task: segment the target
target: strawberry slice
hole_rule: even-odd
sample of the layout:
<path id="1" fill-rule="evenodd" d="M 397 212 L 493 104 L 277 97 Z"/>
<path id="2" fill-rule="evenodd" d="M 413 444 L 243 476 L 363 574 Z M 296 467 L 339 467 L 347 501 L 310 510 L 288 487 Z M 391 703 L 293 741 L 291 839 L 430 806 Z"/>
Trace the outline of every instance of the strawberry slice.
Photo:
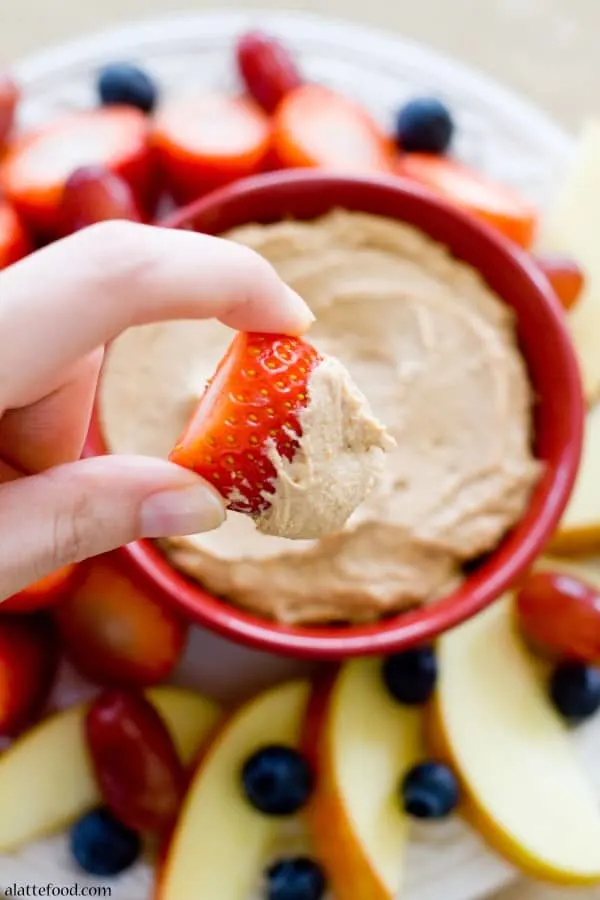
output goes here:
<path id="1" fill-rule="evenodd" d="M 291 460 L 296 452 L 301 431 L 299 415 L 308 402 L 307 385 L 310 374 L 322 359 L 317 350 L 301 338 L 259 333 L 237 333 L 209 383 L 186 429 L 168 457 L 171 461 L 196 472 L 212 484 L 225 499 L 230 510 L 255 515 L 270 507 L 268 495 L 274 491 L 275 468 L 269 457 L 269 447 L 275 448 L 281 457 Z"/>
<path id="2" fill-rule="evenodd" d="M 163 107 L 157 116 L 153 133 L 153 142 L 166 184 L 174 198 L 181 203 L 190 201 L 206 191 L 260 171 L 265 167 L 270 146 L 271 124 L 263 110 L 252 99 L 216 94 L 191 94 Z"/>
<path id="3" fill-rule="evenodd" d="M 5 201 L 0 200 L 0 270 L 26 256 L 32 249 L 32 243 L 23 222 L 11 204 Z"/>
<path id="4" fill-rule="evenodd" d="M 274 111 L 282 99 L 293 90 L 301 85 L 303 80 L 297 67 L 289 51 L 279 40 L 257 31 L 252 31 L 242 36 L 238 42 L 236 49 L 237 64 L 241 76 L 250 94 L 264 110 L 270 113 Z"/>
<path id="5" fill-rule="evenodd" d="M 279 167 L 285 168 L 304 167 L 318 167 L 332 170 L 359 173 L 377 172 L 390 174 L 393 170 L 392 143 L 365 110 L 353 101 L 325 87 L 314 84 L 305 84 L 288 94 L 279 105 L 275 114 L 273 128 L 273 154 Z"/>
<path id="6" fill-rule="evenodd" d="M 13 127 L 15 115 L 20 96 L 20 90 L 14 79 L 5 71 L 0 74 L 0 148 L 9 138 Z"/>
<path id="7" fill-rule="evenodd" d="M 57 645 L 54 631 L 46 620 L 39 616 L 27 616 L 5 615 L 0 620 L 0 736 L 12 736 L 34 721 L 41 712 L 50 690 L 56 671 L 58 659 Z"/>
<path id="8" fill-rule="evenodd" d="M 529 248 L 533 242 L 538 222 L 537 211 L 515 192 L 449 158 L 429 154 L 409 153 L 400 156 L 397 161 L 396 170 L 398 174 L 415 181 L 494 227 L 508 238 L 524 248 Z"/>
<path id="9" fill-rule="evenodd" d="M 149 145 L 147 117 L 140 111 L 129 107 L 108 107 L 70 114 L 39 130 L 16 141 L 9 150 L 0 170 L 0 181 L 7 195 L 33 230 L 45 237 L 55 237 L 65 231 L 61 216 L 61 205 L 65 183 L 75 169 L 89 165 L 101 165 L 123 178 L 129 185 L 142 208 L 150 203 L 154 186 L 152 156 Z"/>
<path id="10" fill-rule="evenodd" d="M 536 256 L 536 261 L 544 273 L 564 309 L 568 311 L 574 307 L 580 298 L 585 286 L 585 277 L 581 268 L 574 260 L 554 254 Z"/>
<path id="11" fill-rule="evenodd" d="M 178 615 L 165 606 L 152 587 L 135 581 L 114 562 L 109 554 L 92 559 L 86 566 L 76 585 L 52 611 L 65 654 L 83 675 L 100 684 L 120 687 L 152 685 L 161 682 L 171 674 L 181 655 L 187 635 L 186 625 Z"/>
<path id="12" fill-rule="evenodd" d="M 63 599 L 74 587 L 80 573 L 78 565 L 72 564 L 59 569 L 32 584 L 0 603 L 0 615 L 11 612 L 28 613 L 38 611 L 54 605 Z"/>
<path id="13" fill-rule="evenodd" d="M 78 168 L 68 179 L 65 185 L 61 203 L 61 213 L 66 231 L 70 233 L 97 222 L 118 219 L 141 222 L 141 216 L 131 189 L 123 178 L 107 169 L 99 166 Z"/>

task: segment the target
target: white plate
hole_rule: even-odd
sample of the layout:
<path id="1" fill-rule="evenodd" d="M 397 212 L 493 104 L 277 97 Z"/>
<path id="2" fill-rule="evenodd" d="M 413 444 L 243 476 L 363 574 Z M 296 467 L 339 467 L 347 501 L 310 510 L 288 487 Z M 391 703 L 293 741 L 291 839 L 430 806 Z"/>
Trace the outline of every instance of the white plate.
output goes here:
<path id="1" fill-rule="evenodd" d="M 538 110 L 480 75 L 425 48 L 374 30 L 296 13 L 227 12 L 174 17 L 118 29 L 43 53 L 23 63 L 17 71 L 27 95 L 22 111 L 22 124 L 33 125 L 51 119 L 63 111 L 95 104 L 94 75 L 99 65 L 117 60 L 139 61 L 156 76 L 166 93 L 196 84 L 228 90 L 236 86 L 231 50 L 235 36 L 250 27 L 260 27 L 281 37 L 296 53 L 307 76 L 352 95 L 389 126 L 395 109 L 409 96 L 434 93 L 447 101 L 454 112 L 458 127 L 456 153 L 468 163 L 515 187 L 541 207 L 545 205 L 567 164 L 571 150 L 570 139 Z M 402 900 L 474 900 L 510 883 L 517 874 L 483 847 L 477 837 L 458 820 L 412 841 Z M 296 664 L 239 648 L 196 629 L 177 679 L 228 701 L 302 668 Z M 26 848 L 15 856 L 0 858 L 0 889 L 17 884 L 53 885 L 94 884 L 72 868 L 64 835 Z M 147 900 L 151 894 L 151 872 L 142 863 L 119 879 L 104 883 L 112 888 L 112 900 Z M 56 705 L 66 705 L 90 690 L 66 671 L 56 695 Z"/>

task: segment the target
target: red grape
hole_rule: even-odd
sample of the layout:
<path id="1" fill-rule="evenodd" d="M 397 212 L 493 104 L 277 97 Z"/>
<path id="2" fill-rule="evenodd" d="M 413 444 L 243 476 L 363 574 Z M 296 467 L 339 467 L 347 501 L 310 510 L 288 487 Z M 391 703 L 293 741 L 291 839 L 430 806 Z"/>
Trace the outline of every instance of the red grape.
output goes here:
<path id="1" fill-rule="evenodd" d="M 295 62 L 286 47 L 279 40 L 258 32 L 249 32 L 240 39 L 237 46 L 237 63 L 241 75 L 251 96 L 268 112 L 273 112 L 281 100 L 291 91 L 298 87 L 303 81 Z"/>
<path id="2" fill-rule="evenodd" d="M 184 771 L 171 737 L 161 717 L 141 692 L 104 691 L 92 704 L 86 718 L 86 736 L 95 774 L 105 804 L 121 822 L 134 830 L 162 832 L 172 824 L 177 814 L 184 791 L 185 781 Z"/>
<path id="3" fill-rule="evenodd" d="M 62 209 L 65 231 L 69 233 L 98 222 L 116 219 L 122 219 L 141 222 L 141 216 L 130 187 L 119 175 L 99 166 L 91 166 L 78 169 L 70 176 L 65 185 L 62 200 Z"/>
<path id="4" fill-rule="evenodd" d="M 590 584 L 567 572 L 546 570 L 530 573 L 521 585 L 517 593 L 517 610 L 524 633 L 537 646 L 555 656 L 566 659 L 573 659 L 596 664 L 600 662 L 600 592 Z"/>

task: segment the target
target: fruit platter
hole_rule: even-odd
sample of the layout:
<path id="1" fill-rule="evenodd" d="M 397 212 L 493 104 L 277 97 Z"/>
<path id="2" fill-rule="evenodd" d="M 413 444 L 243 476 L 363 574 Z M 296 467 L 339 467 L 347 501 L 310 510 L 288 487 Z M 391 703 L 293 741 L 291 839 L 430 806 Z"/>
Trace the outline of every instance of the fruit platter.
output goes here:
<path id="1" fill-rule="evenodd" d="M 590 120 L 575 145 L 536 112 L 460 68 L 391 37 L 300 16 L 245 16 L 233 14 L 170 21 L 118 32 L 39 59 L 0 77 L 0 269 L 16 264 L 31 252 L 92 224 L 117 219 L 154 224 L 212 190 L 267 171 L 304 168 L 379 176 L 418 185 L 497 232 L 536 261 L 569 330 L 580 367 L 587 412 L 582 459 L 573 493 L 557 531 L 534 566 L 487 610 L 433 641 L 391 654 L 315 666 L 235 646 L 192 625 L 110 554 L 60 570 L 2 602 L 0 614 L 0 895 L 27 896 L 26 884 L 53 886 L 58 897 L 76 885 L 123 900 L 364 900 L 475 900 L 522 878 L 571 888 L 600 885 L 600 564 L 600 491 L 597 475 L 600 452 L 600 360 L 595 343 L 600 324 L 600 273 L 595 241 L 600 231 L 598 168 L 600 125 Z"/>

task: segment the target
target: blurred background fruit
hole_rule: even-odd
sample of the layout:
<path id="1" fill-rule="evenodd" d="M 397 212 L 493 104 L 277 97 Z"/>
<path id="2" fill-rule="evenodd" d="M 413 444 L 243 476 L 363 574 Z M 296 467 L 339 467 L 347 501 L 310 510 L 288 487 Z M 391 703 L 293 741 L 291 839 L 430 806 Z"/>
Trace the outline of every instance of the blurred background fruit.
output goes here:
<path id="1" fill-rule="evenodd" d="M 34 612 L 54 605 L 61 601 L 73 589 L 82 571 L 77 565 L 68 565 L 48 575 L 4 601 L 0 605 L 0 614 L 15 612 L 23 613 L 28 612 Z"/>
<path id="2" fill-rule="evenodd" d="M 0 72 L 0 151 L 7 140 L 10 136 L 13 128 L 17 107 L 20 97 L 20 90 L 14 78 L 7 72 Z"/>
<path id="3" fill-rule="evenodd" d="M 178 662 L 186 641 L 187 627 L 180 617 L 159 601 L 150 589 L 134 583 L 118 567 L 110 556 L 97 557 L 87 568 L 81 582 L 53 611 L 64 651 L 81 673 L 100 684 L 115 686 L 141 686 L 159 683 L 168 677 Z"/>
<path id="4" fill-rule="evenodd" d="M 156 188 L 152 157 L 148 141 L 148 126 L 146 116 L 139 110 L 125 106 L 113 106 L 67 114 L 32 133 L 26 133 L 12 142 L 0 166 L 0 185 L 32 231 L 46 239 L 59 236 L 64 232 L 64 224 L 61 220 L 61 204 L 65 183 L 74 170 L 82 165 L 101 165 L 123 178 L 128 183 L 141 209 L 151 209 Z"/>
<path id="5" fill-rule="evenodd" d="M 50 622 L 43 616 L 28 616 L 6 615 L 0 618 L 0 736 L 11 736 L 33 722 L 41 712 L 52 688 L 58 660 L 56 636 Z"/>
<path id="6" fill-rule="evenodd" d="M 98 91 L 100 102 L 106 106 L 123 105 L 135 107 L 146 113 L 151 113 L 156 105 L 158 98 L 158 87 L 149 74 L 139 67 L 130 63 L 122 62 L 108 65 L 102 68 L 98 75 Z"/>
<path id="7" fill-rule="evenodd" d="M 266 112 L 273 113 L 282 99 L 293 90 L 301 85 L 303 79 L 289 49 L 278 40 L 264 33 L 254 31 L 243 34 L 236 46 L 237 67 L 249 93 Z"/>
<path id="8" fill-rule="evenodd" d="M 139 222 L 143 220 L 131 188 L 123 178 L 108 169 L 98 166 L 90 166 L 77 169 L 67 178 L 62 195 L 60 215 L 64 232 L 71 233 L 98 222 L 117 219 Z"/>
<path id="9" fill-rule="evenodd" d="M 0 270 L 16 262 L 25 256 L 32 249 L 33 245 L 24 223 L 12 204 L 0 198 Z"/>
<path id="10" fill-rule="evenodd" d="M 185 774 L 174 743 L 165 723 L 153 705 L 140 693 L 117 691 L 104 691 L 92 702 L 86 716 L 85 725 L 87 743 L 97 783 L 105 804 L 120 822 L 137 831 L 162 833 L 174 823 L 184 792 Z"/>
<path id="11" fill-rule="evenodd" d="M 258 173 L 265 168 L 271 141 L 271 123 L 265 113 L 252 99 L 211 93 L 199 93 L 176 98 L 164 105 L 156 114 L 152 135 L 152 142 L 163 178 L 168 190 L 178 203 L 189 202 L 209 190 L 243 177 Z"/>
<path id="12" fill-rule="evenodd" d="M 16 739 L 0 757 L 0 853 L 10 853 L 33 841 L 49 836 L 69 826 L 80 817 L 101 804 L 100 788 L 96 780 L 85 735 L 85 718 L 90 704 L 79 704 L 63 710 L 52 712 Z M 160 686 L 146 690 L 145 694 L 165 724 L 174 743 L 182 766 L 188 766 L 215 729 L 222 716 L 221 710 L 217 704 L 195 691 L 169 686 Z"/>

